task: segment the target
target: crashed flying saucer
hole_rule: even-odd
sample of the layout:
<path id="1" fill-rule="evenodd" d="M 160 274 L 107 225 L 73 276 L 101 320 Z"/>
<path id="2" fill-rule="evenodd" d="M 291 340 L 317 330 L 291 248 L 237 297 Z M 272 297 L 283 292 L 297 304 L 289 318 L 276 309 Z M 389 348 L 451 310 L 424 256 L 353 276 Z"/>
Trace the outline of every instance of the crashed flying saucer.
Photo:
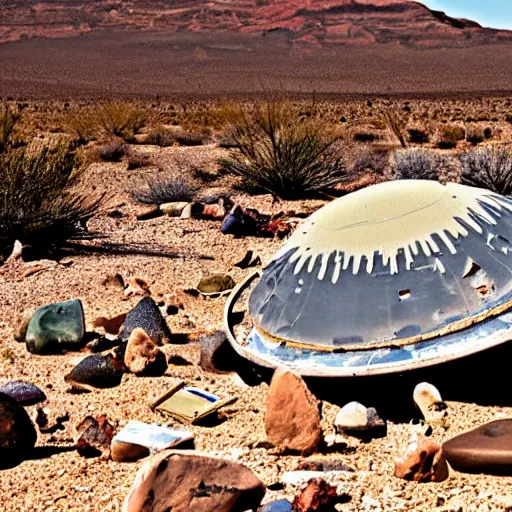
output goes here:
<path id="1" fill-rule="evenodd" d="M 512 205 L 512 200 L 486 190 L 455 184 L 442 185 L 434 181 L 401 180 L 375 185 L 340 198 L 320 209 L 299 227 L 261 273 L 242 282 L 233 292 L 226 306 L 225 320 L 230 342 L 239 354 L 259 364 L 270 367 L 285 365 L 304 375 L 333 376 L 356 376 L 398 372 L 445 362 L 481 351 L 512 339 Z M 249 293 L 249 313 L 253 328 L 249 335 L 240 340 L 232 326 L 231 316 L 242 296 Z"/>

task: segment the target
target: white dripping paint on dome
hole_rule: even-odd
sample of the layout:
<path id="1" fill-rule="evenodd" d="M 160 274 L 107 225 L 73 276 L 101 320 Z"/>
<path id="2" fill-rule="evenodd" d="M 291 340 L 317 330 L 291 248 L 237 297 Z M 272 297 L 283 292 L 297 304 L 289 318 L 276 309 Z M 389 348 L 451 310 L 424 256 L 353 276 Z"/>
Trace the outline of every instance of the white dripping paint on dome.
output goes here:
<path id="1" fill-rule="evenodd" d="M 458 252 L 452 240 L 469 235 L 468 227 L 478 233 L 483 233 L 481 223 L 496 225 L 496 217 L 501 217 L 499 212 L 505 210 L 512 211 L 512 203 L 505 198 L 485 190 L 454 184 L 442 185 L 438 182 L 417 180 L 401 180 L 378 184 L 345 196 L 330 203 L 313 214 L 301 229 L 295 232 L 273 259 L 278 259 L 295 248 L 289 259 L 290 263 L 296 262 L 293 274 L 298 274 L 306 263 L 309 274 L 313 271 L 317 257 L 322 258 L 317 278 L 322 280 L 327 276 L 329 257 L 334 254 L 334 261 L 331 282 L 337 283 L 343 271 L 351 270 L 353 274 L 359 273 L 363 257 L 367 260 L 365 268 L 367 273 L 373 272 L 375 253 L 381 255 L 385 266 L 389 265 L 391 274 L 398 274 L 398 255 L 403 251 L 407 270 L 411 269 L 415 257 L 421 250 L 428 258 L 442 251 L 433 235 L 438 237 L 451 254 Z M 437 257 L 435 268 L 442 272 L 445 268 Z M 492 206 L 492 211 L 486 210 L 483 205 Z"/>

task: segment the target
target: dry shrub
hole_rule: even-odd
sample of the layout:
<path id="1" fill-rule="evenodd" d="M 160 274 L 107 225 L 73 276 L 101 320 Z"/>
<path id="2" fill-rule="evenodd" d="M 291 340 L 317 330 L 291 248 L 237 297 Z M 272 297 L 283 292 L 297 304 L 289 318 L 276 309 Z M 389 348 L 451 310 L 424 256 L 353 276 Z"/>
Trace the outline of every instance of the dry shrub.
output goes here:
<path id="1" fill-rule="evenodd" d="M 129 151 L 127 161 L 129 171 L 130 170 L 141 168 L 147 166 L 151 164 L 151 160 L 148 155 L 141 153 L 137 152 Z"/>
<path id="2" fill-rule="evenodd" d="M 111 162 L 119 162 L 122 158 L 128 154 L 128 147 L 123 143 L 119 141 L 113 141 L 99 148 L 98 153 L 99 157 L 104 161 Z"/>
<path id="3" fill-rule="evenodd" d="M 231 127 L 231 132 L 239 150 L 232 151 L 231 158 L 220 160 L 224 172 L 241 178 L 240 187 L 250 193 L 267 192 L 286 199 L 306 197 L 329 189 L 347 180 L 350 175 L 334 143 L 339 139 L 328 132 L 325 124 L 303 120 L 299 122 L 282 103 L 271 103 L 266 106 L 255 110 L 251 116 L 246 116 L 243 121 Z"/>
<path id="4" fill-rule="evenodd" d="M 184 146 L 197 146 L 205 144 L 210 140 L 210 131 L 200 131 L 202 132 L 194 131 L 190 131 L 179 129 L 174 132 L 173 134 L 175 141 Z"/>
<path id="5" fill-rule="evenodd" d="M 11 145 L 14 131 L 15 127 L 18 122 L 20 118 L 19 113 L 11 109 L 7 103 L 5 103 L 2 110 L 3 110 L 0 114 L 0 154 L 4 151 Z"/>
<path id="6" fill-rule="evenodd" d="M 96 116 L 97 122 L 106 135 L 122 138 L 127 141 L 131 141 L 141 128 L 145 126 L 149 120 L 148 114 L 142 109 L 132 104 L 121 101 L 111 101 L 101 105 L 93 110 L 93 115 Z"/>
<path id="7" fill-rule="evenodd" d="M 441 129 L 438 139 L 437 146 L 440 149 L 452 149 L 456 147 L 458 142 L 464 140 L 466 135 L 465 130 L 462 126 L 456 125 L 444 125 Z"/>
<path id="8" fill-rule="evenodd" d="M 466 131 L 466 141 L 471 143 L 474 146 L 476 146 L 484 141 L 485 139 L 484 133 L 482 129 L 476 126 L 469 126 Z"/>
<path id="9" fill-rule="evenodd" d="M 394 160 L 392 168 L 392 174 L 395 179 L 410 179 L 433 180 L 438 180 L 442 174 L 452 173 L 453 163 L 451 158 L 440 154 L 433 151 L 420 148 L 411 148 L 404 150 L 396 151 L 394 155 Z"/>
<path id="10" fill-rule="evenodd" d="M 90 141 L 96 139 L 100 127 L 97 113 L 90 109 L 81 109 L 75 108 L 68 111 L 61 121 L 61 124 L 65 132 L 71 135 L 76 144 L 81 145 L 85 144 Z"/>
<path id="11" fill-rule="evenodd" d="M 464 184 L 477 187 L 489 189 L 493 192 L 504 195 L 510 195 L 512 192 L 512 151 L 510 148 L 501 146 L 488 146 L 469 151 L 464 153 L 461 157 L 461 164 L 462 168 L 461 181 Z"/>
<path id="12" fill-rule="evenodd" d="M 148 179 L 144 187 L 131 190 L 130 193 L 133 199 L 143 204 L 155 205 L 159 205 L 170 202 L 189 202 L 193 200 L 197 191 L 197 187 L 187 180 L 180 178 L 155 178 L 157 179 Z"/>
<path id="13" fill-rule="evenodd" d="M 215 182 L 219 178 L 219 174 L 217 173 L 205 170 L 199 167 L 195 167 L 191 170 L 191 174 L 194 179 L 199 181 L 205 184 L 211 184 Z"/>
<path id="14" fill-rule="evenodd" d="M 148 133 L 146 138 L 145 143 L 162 147 L 166 147 L 171 146 L 176 142 L 174 135 L 174 131 L 168 129 L 162 126 L 159 126 L 154 128 Z"/>
<path id="15" fill-rule="evenodd" d="M 355 132 L 353 136 L 353 140 L 357 142 L 361 142 L 366 143 L 373 142 L 377 138 L 375 134 L 371 132 Z"/>
<path id="16" fill-rule="evenodd" d="M 23 245 L 29 245 L 34 255 L 42 255 L 52 253 L 71 241 L 88 239 L 98 235 L 87 232 L 86 224 L 88 219 L 101 209 L 101 199 L 92 199 L 73 190 L 73 186 L 84 171 L 75 147 L 66 142 L 58 142 L 54 146 L 34 145 L 18 149 L 9 149 L 0 155 L 0 254 L 5 257 L 10 251 L 15 240 L 19 240 Z"/>
<path id="17" fill-rule="evenodd" d="M 360 148 L 351 148 L 349 152 L 353 156 L 351 170 L 354 175 L 361 175 L 369 172 L 381 175 L 385 175 L 389 165 L 389 159 L 390 151 L 386 149 L 382 150 L 378 148 L 366 145 L 364 145 Z"/>
<path id="18" fill-rule="evenodd" d="M 430 138 L 430 136 L 427 130 L 424 130 L 416 128 L 412 128 L 408 130 L 409 136 L 408 138 L 410 143 L 419 144 L 424 144 L 429 142 Z"/>
<path id="19" fill-rule="evenodd" d="M 406 143 L 404 135 L 405 125 L 406 124 L 404 120 L 399 113 L 397 108 L 391 107 L 385 109 L 383 115 L 383 119 L 387 126 L 390 131 L 396 136 L 399 141 L 402 148 L 406 148 Z"/>

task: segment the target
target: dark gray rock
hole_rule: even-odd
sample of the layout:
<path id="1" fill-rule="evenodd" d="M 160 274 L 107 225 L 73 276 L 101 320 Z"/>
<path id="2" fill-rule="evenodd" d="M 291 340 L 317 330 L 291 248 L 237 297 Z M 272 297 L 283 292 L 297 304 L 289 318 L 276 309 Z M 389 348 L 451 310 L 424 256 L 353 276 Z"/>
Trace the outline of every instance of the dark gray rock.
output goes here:
<path id="1" fill-rule="evenodd" d="M 127 342 L 133 330 L 137 328 L 142 328 L 150 337 L 154 342 L 160 345 L 170 342 L 171 337 L 171 333 L 157 305 L 153 299 L 149 297 L 144 297 L 139 302 L 127 315 L 126 319 L 119 335 L 120 340 Z"/>
<path id="2" fill-rule="evenodd" d="M 23 381 L 11 381 L 0 387 L 0 393 L 4 393 L 17 401 L 21 405 L 26 406 L 35 404 L 46 400 L 46 395 L 42 390 L 33 384 Z"/>
<path id="3" fill-rule="evenodd" d="M 114 387 L 120 384 L 124 370 L 124 365 L 116 360 L 111 354 L 104 355 L 95 354 L 85 358 L 68 374 L 64 378 L 66 382 L 70 384 L 75 388 L 89 390 L 92 388 L 107 388 Z"/>

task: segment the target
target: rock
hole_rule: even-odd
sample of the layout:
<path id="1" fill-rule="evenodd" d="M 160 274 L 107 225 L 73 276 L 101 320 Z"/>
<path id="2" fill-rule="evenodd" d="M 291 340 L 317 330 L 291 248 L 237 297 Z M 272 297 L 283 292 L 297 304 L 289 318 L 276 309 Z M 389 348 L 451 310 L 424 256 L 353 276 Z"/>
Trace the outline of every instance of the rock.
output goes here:
<path id="1" fill-rule="evenodd" d="M 206 204 L 203 208 L 202 215 L 201 213 L 201 218 L 207 220 L 223 220 L 227 213 L 225 207 L 219 204 Z"/>
<path id="2" fill-rule="evenodd" d="M 138 296 L 136 295 L 144 296 L 150 294 L 149 286 L 147 282 L 143 279 L 138 277 L 133 277 L 129 279 L 126 289 L 124 291 L 124 297 Z"/>
<path id="3" fill-rule="evenodd" d="M 278 368 L 274 373 L 270 386 L 265 417 L 265 427 L 268 440 L 281 449 L 296 451 L 306 454 L 314 452 L 322 440 L 322 433 L 320 423 L 320 404 L 309 390 L 300 375 L 286 369 Z"/>
<path id="4" fill-rule="evenodd" d="M 15 400 L 21 405 L 26 406 L 33 405 L 46 400 L 46 395 L 42 390 L 33 384 L 23 381 L 11 381 L 0 387 L 0 392 L 9 396 Z"/>
<path id="5" fill-rule="evenodd" d="M 210 335 L 203 336 L 198 339 L 200 347 L 200 354 L 199 365 L 203 370 L 214 373 L 226 373 L 231 371 L 235 371 L 237 361 L 239 357 L 234 350 L 228 340 L 225 332 L 219 330 Z"/>
<path id="6" fill-rule="evenodd" d="M 299 496 L 295 497 L 293 504 L 293 510 L 299 512 L 313 512 L 325 510 L 333 510 L 334 505 L 337 501 L 337 492 L 336 487 L 332 486 L 323 480 L 321 479 L 311 479 L 308 483 L 307 487 L 303 490 Z"/>
<path id="7" fill-rule="evenodd" d="M 84 313 L 82 303 L 78 298 L 70 301 L 50 304 L 37 309 L 29 322 L 25 337 L 27 348 L 31 353 L 38 354 L 44 354 L 60 352 L 63 348 L 79 347 L 85 333 L 85 326 Z"/>
<path id="8" fill-rule="evenodd" d="M 193 452 L 168 450 L 155 455 L 142 465 L 136 477 L 133 485 L 123 505 L 123 512 L 162 512 L 171 510 L 175 512 L 240 512 L 257 509 L 265 493 L 265 486 L 249 469 L 241 465 L 227 460 L 200 455 Z"/>
<path id="9" fill-rule="evenodd" d="M 25 410 L 18 402 L 8 395 L 0 394 L 0 467 L 12 464 L 24 459 L 29 452 L 34 448 L 37 438 L 37 434 L 34 426 Z"/>
<path id="10" fill-rule="evenodd" d="M 127 315 L 119 336 L 122 341 L 128 341 L 132 331 L 137 328 L 142 328 L 158 346 L 170 342 L 171 334 L 169 329 L 155 301 L 149 297 L 144 297 L 139 302 Z"/>
<path id="11" fill-rule="evenodd" d="M 470 431 L 459 435 L 449 440 L 443 444 L 443 451 L 452 468 L 458 471 L 470 473 L 481 473 L 493 475 L 503 475 L 512 476 L 512 419 L 504 419 L 490 422 Z"/>
<path id="12" fill-rule="evenodd" d="M 109 452 L 112 439 L 114 435 L 114 427 L 109 422 L 106 415 L 101 415 L 95 418 L 91 416 L 87 416 L 77 427 L 77 431 L 79 435 L 76 445 L 79 453 L 83 456 L 88 457 L 97 456 Z"/>
<path id="13" fill-rule="evenodd" d="M 114 387 L 120 384 L 124 370 L 123 366 L 109 354 L 105 355 L 95 354 L 85 358 L 69 373 L 63 378 L 67 383 L 71 384 L 74 389 L 91 390 L 95 388 L 107 388 Z"/>
<path id="14" fill-rule="evenodd" d="M 131 372 L 138 375 L 146 375 L 159 376 L 164 374 L 167 368 L 167 363 L 165 355 L 159 348 L 157 344 L 148 336 L 144 330 L 140 328 L 136 328 L 131 332 L 124 355 L 124 363 Z"/>
<path id="15" fill-rule="evenodd" d="M 292 505 L 288 500 L 282 500 L 274 501 L 262 507 L 261 512 L 293 512 Z"/>
<path id="16" fill-rule="evenodd" d="M 182 213 L 186 206 L 191 203 L 185 202 L 170 202 L 168 203 L 161 204 L 159 208 L 162 213 L 169 216 L 177 217 L 181 216 Z"/>
<path id="17" fill-rule="evenodd" d="M 93 329 L 103 328 L 107 334 L 116 335 L 118 334 L 126 318 L 127 313 L 122 313 L 110 318 L 103 317 L 99 317 L 94 320 L 92 324 Z"/>
<path id="18" fill-rule="evenodd" d="M 117 288 L 124 289 L 125 287 L 124 280 L 121 274 L 117 273 L 118 274 L 113 274 L 109 275 L 105 278 L 102 281 L 102 285 L 106 287 L 107 288 Z"/>
<path id="19" fill-rule="evenodd" d="M 193 435 L 191 432 L 174 430 L 164 427 L 152 424 L 148 424 L 137 421 L 129 421 L 127 425 L 113 438 L 111 446 L 111 456 L 114 461 L 123 462 L 132 462 L 163 450 L 171 448 L 179 444 L 193 439 Z"/>
<path id="20" fill-rule="evenodd" d="M 236 284 L 233 278 L 226 274 L 210 274 L 202 277 L 197 287 L 197 289 L 201 294 L 206 295 L 218 294 L 233 289 Z"/>
<path id="21" fill-rule="evenodd" d="M 14 337 L 16 341 L 21 342 L 25 342 L 25 338 L 29 323 L 36 309 L 32 308 L 24 310 L 18 317 L 15 324 Z"/>
<path id="22" fill-rule="evenodd" d="M 16 240 L 13 245 L 13 249 L 10 255 L 7 259 L 5 263 L 11 263 L 17 260 L 22 260 L 22 255 L 24 248 L 24 247 L 19 240 Z"/>
<path id="23" fill-rule="evenodd" d="M 440 393 L 436 387 L 431 384 L 426 382 L 422 382 L 417 385 L 414 390 L 413 395 L 414 402 L 420 410 L 425 420 L 428 424 L 440 426 L 446 428 L 448 421 L 448 413 L 447 406 L 441 397 Z"/>
<path id="24" fill-rule="evenodd" d="M 181 213 L 180 218 L 184 219 L 193 218 L 200 218 L 202 214 L 203 210 L 203 205 L 200 203 L 190 203 L 185 206 L 185 207 Z"/>
<path id="25" fill-rule="evenodd" d="M 135 213 L 137 220 L 139 221 L 150 220 L 161 216 L 165 213 L 157 206 L 143 206 L 145 207 L 138 208 Z"/>
<path id="26" fill-rule="evenodd" d="M 386 435 L 386 422 L 379 417 L 375 408 L 367 408 L 363 405 L 357 402 L 350 402 L 340 409 L 335 420 L 335 426 L 337 431 L 355 437 L 366 438 L 381 437 Z"/>
<path id="27" fill-rule="evenodd" d="M 237 236 L 253 236 L 257 234 L 258 230 L 258 223 L 254 217 L 245 213 L 241 206 L 237 205 L 231 211 L 224 219 L 221 226 L 221 234 L 229 234 Z"/>
<path id="28" fill-rule="evenodd" d="M 257 266 L 261 264 L 261 260 L 259 256 L 254 256 L 254 254 L 252 250 L 248 250 L 243 258 L 238 262 L 234 264 L 234 266 L 239 268 L 244 269 Z"/>
<path id="29" fill-rule="evenodd" d="M 413 435 L 404 455 L 401 459 L 395 461 L 395 467 L 394 476 L 410 481 L 423 482 L 440 482 L 446 480 L 449 475 L 449 469 L 441 448 L 438 444 L 423 436 L 416 434 Z"/>

